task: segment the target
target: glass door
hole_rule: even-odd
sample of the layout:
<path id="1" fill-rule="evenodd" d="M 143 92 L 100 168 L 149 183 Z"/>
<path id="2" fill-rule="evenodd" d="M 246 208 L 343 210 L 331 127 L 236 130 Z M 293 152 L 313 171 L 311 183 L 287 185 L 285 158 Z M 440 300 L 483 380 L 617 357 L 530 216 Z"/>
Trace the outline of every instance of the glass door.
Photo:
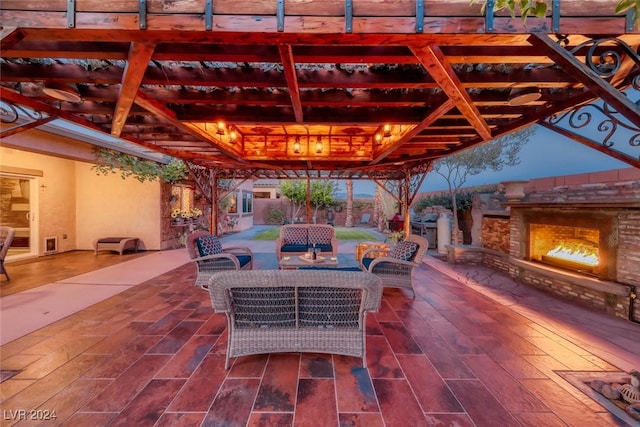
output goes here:
<path id="1" fill-rule="evenodd" d="M 0 225 L 15 228 L 15 236 L 12 244 L 7 254 L 7 260 L 14 260 L 38 255 L 38 245 L 37 224 L 35 214 L 37 206 L 37 177 L 8 174 L 2 173 L 0 177 Z"/>

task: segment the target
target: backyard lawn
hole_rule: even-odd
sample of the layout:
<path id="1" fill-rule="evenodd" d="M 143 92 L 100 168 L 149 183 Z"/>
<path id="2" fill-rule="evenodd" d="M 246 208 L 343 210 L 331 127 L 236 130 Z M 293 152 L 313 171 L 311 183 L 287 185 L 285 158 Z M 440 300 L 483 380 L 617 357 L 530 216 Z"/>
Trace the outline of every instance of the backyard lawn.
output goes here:
<path id="1" fill-rule="evenodd" d="M 337 240 L 371 241 L 375 241 L 380 240 L 373 234 L 363 230 L 341 227 L 335 227 Z M 280 227 L 269 229 L 255 236 L 252 240 L 265 240 L 263 241 L 275 240 L 279 237 L 280 231 Z"/>

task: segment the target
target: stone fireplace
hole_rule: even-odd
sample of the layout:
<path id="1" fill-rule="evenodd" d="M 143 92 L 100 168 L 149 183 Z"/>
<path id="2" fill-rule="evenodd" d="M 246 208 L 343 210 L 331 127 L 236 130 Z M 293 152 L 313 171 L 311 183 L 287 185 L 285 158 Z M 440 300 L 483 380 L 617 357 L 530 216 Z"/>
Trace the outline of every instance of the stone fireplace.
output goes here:
<path id="1" fill-rule="evenodd" d="M 548 191 L 528 194 L 522 201 L 508 202 L 496 195 L 485 195 L 476 199 L 472 211 L 476 232 L 472 246 L 451 246 L 447 248 L 450 262 L 480 263 L 506 272 L 520 282 L 618 317 L 640 322 L 640 302 L 636 303 L 637 294 L 640 289 L 640 194 L 640 180 L 609 185 L 589 184 L 573 189 L 558 187 Z"/>

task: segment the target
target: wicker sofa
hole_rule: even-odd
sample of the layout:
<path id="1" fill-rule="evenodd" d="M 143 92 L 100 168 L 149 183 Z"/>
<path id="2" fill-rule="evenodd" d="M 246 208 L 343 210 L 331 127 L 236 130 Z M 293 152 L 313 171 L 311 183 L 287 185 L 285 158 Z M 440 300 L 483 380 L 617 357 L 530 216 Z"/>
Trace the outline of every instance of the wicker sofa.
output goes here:
<path id="1" fill-rule="evenodd" d="M 302 255 L 315 244 L 320 250 L 322 256 L 337 256 L 338 250 L 338 241 L 335 235 L 335 230 L 333 226 L 324 224 L 286 224 L 281 227 L 279 237 L 276 241 L 276 255 L 279 262 L 283 256 L 293 256 Z"/>
<path id="2" fill-rule="evenodd" d="M 315 352 L 348 355 L 362 358 L 363 367 L 366 367 L 365 341 L 366 333 L 365 317 L 367 312 L 377 312 L 381 300 L 382 286 L 381 280 L 371 273 L 328 270 L 254 270 L 250 271 L 222 272 L 212 276 L 208 287 L 212 305 L 217 312 L 226 314 L 228 322 L 228 338 L 225 368 L 229 369 L 229 358 L 246 355 L 285 352 Z"/>

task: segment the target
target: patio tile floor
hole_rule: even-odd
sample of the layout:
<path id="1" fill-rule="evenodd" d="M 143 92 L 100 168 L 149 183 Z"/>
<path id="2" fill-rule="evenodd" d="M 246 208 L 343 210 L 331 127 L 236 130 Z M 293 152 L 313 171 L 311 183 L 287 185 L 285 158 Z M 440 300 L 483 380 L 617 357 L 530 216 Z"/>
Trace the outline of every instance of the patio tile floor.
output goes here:
<path id="1" fill-rule="evenodd" d="M 367 318 L 367 370 L 358 358 L 320 354 L 271 354 L 236 358 L 228 371 L 224 369 L 226 342 L 226 319 L 211 309 L 208 293 L 192 286 L 196 270 L 189 264 L 183 265 L 0 347 L 2 370 L 20 371 L 0 384 L 0 405 L 3 410 L 2 425 L 129 426 L 501 426 L 601 426 L 625 424 L 560 376 L 557 371 L 625 372 L 640 368 L 640 324 L 601 315 L 522 286 L 502 274 L 479 266 L 451 266 L 429 255 L 421 267 L 415 271 L 416 294 L 386 288 L 379 312 Z M 23 413 L 28 419 L 32 410 L 56 411 L 54 421 L 17 420 Z M 271 253 L 257 253 L 257 268 L 272 267 L 276 257 Z"/>

